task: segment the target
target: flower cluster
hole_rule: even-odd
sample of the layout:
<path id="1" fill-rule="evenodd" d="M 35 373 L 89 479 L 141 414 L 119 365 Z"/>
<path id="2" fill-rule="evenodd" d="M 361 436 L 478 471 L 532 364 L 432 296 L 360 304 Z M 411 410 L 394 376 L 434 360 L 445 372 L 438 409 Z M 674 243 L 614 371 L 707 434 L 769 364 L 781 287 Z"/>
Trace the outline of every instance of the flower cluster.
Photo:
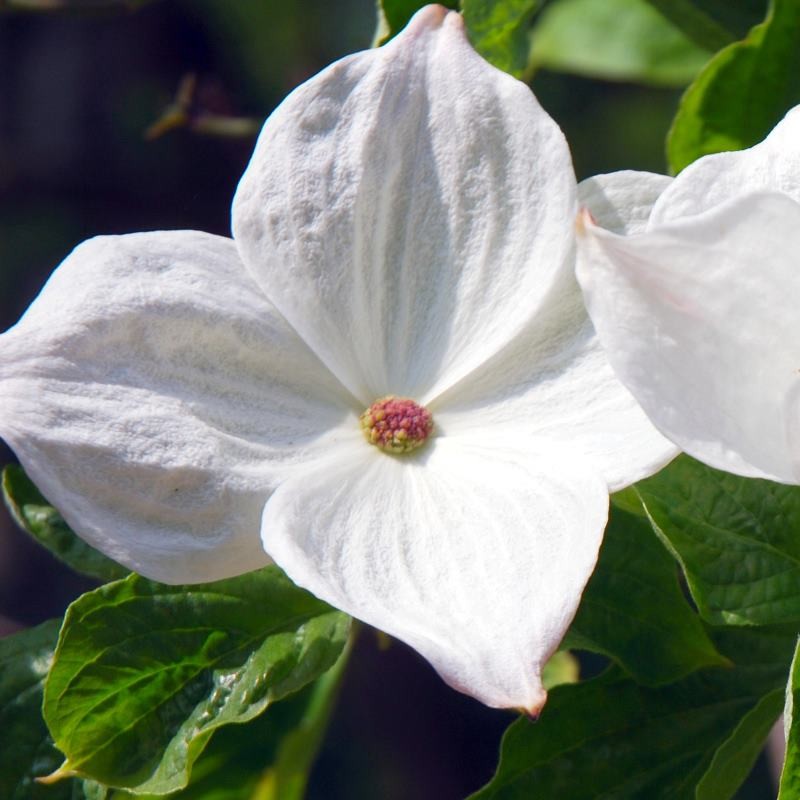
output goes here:
<path id="1" fill-rule="evenodd" d="M 378 400 L 362 413 L 360 420 L 367 441 L 388 452 L 399 453 L 409 452 L 425 443 L 433 429 L 433 419 L 430 412 L 410 399 L 390 396 Z"/>
<path id="2" fill-rule="evenodd" d="M 796 340 L 792 271 L 800 220 L 796 158 L 800 115 L 791 115 L 759 149 L 705 159 L 675 180 L 636 172 L 605 176 L 577 185 L 564 136 L 525 86 L 487 64 L 470 48 L 459 14 L 429 5 L 390 44 L 340 60 L 293 92 L 267 121 L 233 201 L 232 240 L 189 230 L 96 238 L 78 247 L 59 267 L 22 320 L 0 338 L 0 431 L 33 479 L 81 537 L 133 570 L 167 583 L 200 582 L 236 575 L 275 560 L 299 586 L 417 648 L 450 684 L 488 704 L 537 714 L 546 700 L 540 672 L 569 626 L 594 565 L 606 524 L 609 493 L 656 472 L 682 448 L 732 471 L 795 480 L 799 421 L 794 409 L 799 365 L 772 342 Z"/>

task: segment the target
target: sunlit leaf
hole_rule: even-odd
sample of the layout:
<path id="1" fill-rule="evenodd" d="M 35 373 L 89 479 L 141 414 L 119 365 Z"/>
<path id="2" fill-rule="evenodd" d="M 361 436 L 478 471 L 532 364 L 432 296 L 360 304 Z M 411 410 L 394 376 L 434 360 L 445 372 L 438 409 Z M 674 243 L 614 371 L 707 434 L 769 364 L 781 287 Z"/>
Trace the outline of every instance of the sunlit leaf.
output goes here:
<path id="1" fill-rule="evenodd" d="M 658 86 L 678 86 L 688 84 L 711 57 L 711 51 L 700 47 L 656 10 L 645 0 L 556 0 L 546 6 L 537 22 L 533 35 L 532 64 L 537 67 L 606 79 L 629 81 Z"/>
<path id="2" fill-rule="evenodd" d="M 532 17 L 541 4 L 541 0 L 460 0 L 445 0 L 440 4 L 462 12 L 470 41 L 477 51 L 491 63 L 517 77 L 521 77 L 529 64 L 530 48 L 530 31 Z M 423 0 L 378 0 L 378 24 L 374 44 L 383 44 L 404 28 L 413 14 L 428 3 Z"/>
<path id="3" fill-rule="evenodd" d="M 753 28 L 747 38 L 722 50 L 710 61 L 684 95 L 668 138 L 667 147 L 670 167 L 676 173 L 701 156 L 715 152 L 744 149 L 761 141 L 788 110 L 800 101 L 800 4 L 795 0 L 773 0 L 765 22 Z"/>
<path id="4" fill-rule="evenodd" d="M 193 766 L 190 783 L 185 789 L 169 795 L 170 800 L 302 800 L 311 767 L 318 751 L 337 697 L 347 660 L 346 652 L 333 667 L 313 683 L 272 706 L 268 712 L 247 723 L 224 726 L 215 732 L 209 744 Z M 87 800 L 156 800 L 160 795 L 133 794 L 123 790 L 112 790 L 105 796 L 87 797 Z"/>
<path id="5" fill-rule="evenodd" d="M 555 653 L 547 662 L 542 671 L 542 681 L 544 688 L 548 691 L 556 686 L 568 683 L 574 683 L 579 680 L 580 672 L 580 666 L 578 660 L 567 650 L 562 650 Z"/>
<path id="6" fill-rule="evenodd" d="M 496 67 L 518 77 L 523 75 L 530 62 L 531 40 L 531 22 L 534 14 L 540 5 L 540 0 L 462 0 L 461 5 L 470 41 L 479 53 Z"/>
<path id="7" fill-rule="evenodd" d="M 378 13 L 378 27 L 375 38 L 375 44 L 383 44 L 402 30 L 416 11 L 429 4 L 426 0 L 376 0 Z M 458 10 L 458 0 L 443 0 L 440 4 L 453 9 Z"/>
<path id="8" fill-rule="evenodd" d="M 107 585 L 78 599 L 68 610 L 45 691 L 44 716 L 57 745 L 67 757 L 64 773 L 74 772 L 112 786 L 159 794 L 186 787 L 192 766 L 216 730 L 225 725 L 253 720 L 273 703 L 316 679 L 338 659 L 346 642 L 349 618 L 294 586 L 275 566 L 235 578 L 197 586 L 164 586 L 136 576 Z"/>

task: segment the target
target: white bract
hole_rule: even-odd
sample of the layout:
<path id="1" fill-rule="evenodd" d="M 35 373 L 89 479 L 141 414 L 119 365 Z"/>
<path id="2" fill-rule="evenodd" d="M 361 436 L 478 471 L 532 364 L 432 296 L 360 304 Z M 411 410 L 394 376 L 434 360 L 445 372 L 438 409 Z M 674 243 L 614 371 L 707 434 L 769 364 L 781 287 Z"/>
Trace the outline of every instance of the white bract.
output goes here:
<path id="1" fill-rule="evenodd" d="M 565 138 L 524 85 L 489 66 L 468 45 L 460 16 L 433 5 L 419 12 L 404 32 L 385 47 L 344 58 L 299 88 L 268 119 L 233 203 L 233 240 L 189 231 L 98 238 L 83 244 L 61 265 L 20 323 L 0 339 L 0 430 L 34 480 L 80 535 L 116 560 L 154 579 L 173 583 L 218 580 L 275 560 L 296 582 L 335 606 L 404 640 L 426 657 L 449 683 L 490 705 L 538 712 L 545 700 L 539 672 L 567 629 L 595 563 L 607 515 L 608 493 L 653 472 L 677 452 L 655 429 L 615 377 L 595 337 L 573 275 L 576 186 Z M 433 414 L 433 433 L 414 451 L 387 453 L 366 441 L 380 414 L 360 423 L 361 412 L 388 395 L 413 399 Z"/>
<path id="2" fill-rule="evenodd" d="M 660 430 L 689 454 L 714 467 L 745 476 L 800 484 L 800 147 L 800 106 L 789 113 L 764 142 L 747 150 L 709 155 L 695 162 L 674 179 L 632 172 L 601 176 L 581 184 L 585 212 L 579 225 L 578 275 L 591 316 L 615 371 Z"/>

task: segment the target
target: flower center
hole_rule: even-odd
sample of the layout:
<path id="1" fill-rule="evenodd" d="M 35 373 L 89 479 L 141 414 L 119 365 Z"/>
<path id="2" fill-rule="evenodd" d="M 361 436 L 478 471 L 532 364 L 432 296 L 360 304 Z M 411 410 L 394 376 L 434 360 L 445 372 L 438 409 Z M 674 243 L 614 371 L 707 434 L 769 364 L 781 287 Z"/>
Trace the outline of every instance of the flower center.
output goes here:
<path id="1" fill-rule="evenodd" d="M 376 401 L 360 415 L 361 426 L 368 441 L 383 450 L 395 454 L 408 452 L 422 445 L 433 430 L 433 419 L 430 411 L 408 398 L 401 398 L 389 395 Z"/>

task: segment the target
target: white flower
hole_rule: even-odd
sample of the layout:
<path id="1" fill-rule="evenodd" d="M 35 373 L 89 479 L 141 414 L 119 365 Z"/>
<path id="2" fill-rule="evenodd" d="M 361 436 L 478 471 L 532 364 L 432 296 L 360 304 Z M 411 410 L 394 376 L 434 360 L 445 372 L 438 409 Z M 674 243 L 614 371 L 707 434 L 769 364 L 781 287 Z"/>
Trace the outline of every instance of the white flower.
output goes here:
<path id="1" fill-rule="evenodd" d="M 590 213 L 583 216 L 579 241 L 578 274 L 591 316 L 615 370 L 660 430 L 689 454 L 714 467 L 745 476 L 800 484 L 800 136 L 800 106 L 789 113 L 764 142 L 748 150 L 715 154 L 699 159 L 674 179 L 633 172 L 602 176 L 582 184 L 583 203 Z"/>
<path id="2" fill-rule="evenodd" d="M 650 423 L 610 370 L 588 320 L 574 276 L 575 182 L 564 137 L 524 85 L 490 67 L 468 45 L 459 15 L 433 5 L 419 12 L 403 34 L 384 47 L 341 60 L 296 90 L 268 120 L 233 203 L 233 240 L 185 230 L 98 238 L 83 244 L 61 265 L 21 322 L 0 339 L 0 430 L 37 484 L 82 537 L 125 565 L 162 582 L 204 582 L 254 569 L 272 558 L 298 583 L 339 608 L 402 639 L 423 654 L 450 684 L 490 705 L 537 712 L 545 700 L 539 671 L 566 631 L 596 559 L 607 515 L 608 493 L 652 472 L 677 452 Z M 388 409 L 371 406 L 390 395 L 413 399 L 432 415 L 434 428 L 420 448 L 395 455 L 370 444 L 362 432 L 394 444 L 428 435 L 426 411 L 403 399 L 395 410 L 418 428 L 391 438 L 379 426 Z"/>

